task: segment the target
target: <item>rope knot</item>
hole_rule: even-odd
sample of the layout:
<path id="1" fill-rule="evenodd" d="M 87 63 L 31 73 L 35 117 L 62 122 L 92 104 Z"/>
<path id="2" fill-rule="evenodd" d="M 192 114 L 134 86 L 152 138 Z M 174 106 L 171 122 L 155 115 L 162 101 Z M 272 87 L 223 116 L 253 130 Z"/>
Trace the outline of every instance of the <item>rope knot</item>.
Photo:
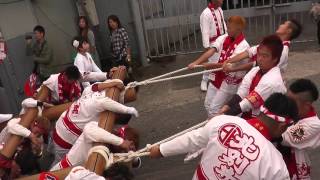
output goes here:
<path id="1" fill-rule="evenodd" d="M 147 151 L 151 151 L 149 150 L 153 147 L 152 146 L 151 144 L 147 144 L 146 147 Z"/>
<path id="2" fill-rule="evenodd" d="M 138 86 L 138 82 L 136 81 L 128 83 L 126 87 L 125 88 L 125 89 L 134 88 L 137 86 Z"/>
<path id="3" fill-rule="evenodd" d="M 131 159 L 132 159 L 136 156 L 138 155 L 133 151 L 129 151 L 128 154 L 128 158 Z"/>

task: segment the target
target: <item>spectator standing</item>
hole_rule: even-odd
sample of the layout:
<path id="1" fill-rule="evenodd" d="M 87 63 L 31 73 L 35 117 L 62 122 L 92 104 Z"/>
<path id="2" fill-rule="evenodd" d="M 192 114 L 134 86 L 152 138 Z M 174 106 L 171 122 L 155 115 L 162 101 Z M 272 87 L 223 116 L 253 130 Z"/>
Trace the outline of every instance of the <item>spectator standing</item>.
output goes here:
<path id="1" fill-rule="evenodd" d="M 312 4 L 312 7 L 310 11 L 310 14 L 315 22 L 316 22 L 317 26 L 317 33 L 318 43 L 320 46 L 320 3 L 318 2 L 316 2 Z"/>
<path id="2" fill-rule="evenodd" d="M 98 67 L 102 67 L 101 66 L 99 55 L 96 48 L 95 40 L 95 36 L 93 32 L 89 27 L 88 19 L 84 16 L 80 16 L 78 22 L 79 36 L 80 36 L 87 40 L 90 45 L 89 53 L 91 54 L 95 63 Z"/>
<path id="3" fill-rule="evenodd" d="M 49 77 L 50 76 L 52 72 L 53 60 L 53 51 L 49 44 L 45 38 L 45 30 L 43 26 L 37 25 L 33 30 L 35 38 L 35 42 L 32 42 L 32 36 L 26 36 L 26 44 L 27 42 L 26 49 L 26 55 L 29 56 L 33 56 L 33 58 L 35 65 L 34 71 L 37 74 L 41 81 L 43 81 Z"/>
<path id="4" fill-rule="evenodd" d="M 123 65 L 127 67 L 128 68 L 128 72 L 132 71 L 130 67 L 129 69 L 129 63 L 131 62 L 131 49 L 129 43 L 129 39 L 127 31 L 123 28 L 119 19 L 116 15 L 110 15 L 107 20 L 108 26 L 110 33 L 111 51 L 113 59 L 113 66 L 118 66 Z"/>
<path id="5" fill-rule="evenodd" d="M 80 72 L 102 72 L 98 66 L 95 63 L 90 53 L 89 54 L 90 45 L 88 41 L 84 38 L 80 36 L 81 37 L 75 37 L 73 41 L 73 45 L 75 49 L 76 48 L 78 52 L 75 58 L 74 65 L 77 66 Z"/>
<path id="6" fill-rule="evenodd" d="M 221 9 L 222 3 L 223 5 L 223 0 L 208 0 L 208 5 L 202 12 L 200 16 L 200 25 L 202 38 L 203 46 L 206 50 L 210 49 L 210 45 L 212 45 L 218 37 L 225 34 L 226 32 L 226 24 L 224 19 L 223 10 Z M 200 89 L 203 91 L 207 91 L 208 87 L 208 84 L 209 80 L 214 80 L 214 77 L 209 73 L 205 73 L 202 78 Z M 218 62 L 220 55 L 221 54 L 217 53 L 208 58 L 209 62 Z"/>

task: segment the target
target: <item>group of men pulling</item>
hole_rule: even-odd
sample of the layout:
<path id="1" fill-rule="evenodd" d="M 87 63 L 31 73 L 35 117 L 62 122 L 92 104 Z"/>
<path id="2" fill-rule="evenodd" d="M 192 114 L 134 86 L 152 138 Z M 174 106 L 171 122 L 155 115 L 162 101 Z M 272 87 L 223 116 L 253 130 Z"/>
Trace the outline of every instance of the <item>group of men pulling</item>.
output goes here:
<path id="1" fill-rule="evenodd" d="M 230 180 L 235 179 L 310 179 L 311 163 L 307 150 L 317 148 L 320 144 L 320 121 L 313 106 L 319 95 L 316 85 L 308 79 L 299 79 L 288 85 L 283 77 L 287 69 L 290 41 L 298 37 L 301 32 L 301 25 L 295 20 L 289 20 L 280 25 L 274 34 L 264 37 L 258 45 L 250 47 L 245 38 L 244 31 L 247 22 L 240 16 L 230 16 L 225 23 L 221 6 L 224 0 L 209 0 L 208 6 L 201 15 L 200 20 L 203 44 L 206 51 L 198 58 L 187 66 L 191 69 L 201 64 L 207 69 L 223 68 L 211 74 L 204 74 L 200 89 L 207 92 L 204 104 L 207 111 L 209 121 L 205 126 L 187 133 L 168 142 L 149 148 L 151 158 L 166 157 L 181 154 L 203 154 L 200 162 L 195 171 L 193 179 L 197 180 L 218 179 Z M 47 80 L 43 82 L 38 93 L 42 93 L 42 89 L 47 89 L 47 94 L 44 102 L 31 97 L 22 101 L 22 110 L 19 116 L 0 115 L 0 120 L 4 123 L 9 120 L 3 128 L 0 135 L 1 147 L 6 146 L 10 133 L 24 137 L 23 144 L 30 143 L 34 154 L 41 156 L 43 148 L 39 147 L 44 140 L 48 145 L 48 149 L 55 155 L 51 168 L 52 171 L 76 166 L 65 179 L 133 179 L 129 166 L 139 166 L 141 162 L 140 158 L 135 158 L 128 164 L 113 163 L 112 154 L 133 151 L 139 147 L 139 132 L 127 125 L 132 115 L 138 118 L 138 112 L 135 108 L 122 105 L 130 100 L 128 94 L 131 90 L 125 89 L 122 81 L 118 79 L 108 79 L 109 75 L 123 67 L 113 68 L 109 74 L 101 72 L 82 72 L 74 65 L 59 74 L 51 75 Z M 37 107 L 40 111 L 64 103 L 71 104 L 54 123 L 39 113 L 30 129 L 26 128 L 19 123 L 29 109 Z M 86 162 L 89 152 L 98 152 L 104 155 L 107 164 L 105 173 L 100 176 L 81 166 Z M 18 160 L 20 150 L 14 158 L 10 159 L 0 154 L 0 172 L 3 179 L 17 176 L 13 167 Z M 105 111 L 110 111 L 116 114 L 116 122 L 119 126 L 110 132 L 98 126 L 100 114 Z M 117 88 L 121 91 L 118 103 L 105 95 L 109 88 Z M 106 144 L 106 146 L 93 147 L 98 142 Z M 85 88 L 80 84 L 87 81 L 97 83 L 86 83 Z"/>
<path id="2" fill-rule="evenodd" d="M 135 99 L 135 89 L 125 89 L 123 82 L 119 79 L 108 79 L 108 74 L 104 73 L 80 72 L 76 66 L 69 66 L 62 73 L 52 75 L 45 81 L 34 95 L 34 97 L 38 94 L 45 94 L 45 101 L 35 100 L 38 99 L 32 97 L 25 99 L 22 103 L 22 109 L 19 116 L 15 117 L 7 114 L 0 115 L 1 122 L 5 124 L 0 136 L 1 146 L 4 147 L 11 133 L 25 138 L 22 144 L 29 143 L 32 147 L 32 154 L 40 157 L 43 150 L 42 140 L 46 142 L 48 151 L 54 155 L 54 160 L 51 166 L 52 171 L 74 166 L 83 165 L 86 161 L 90 150 L 96 142 L 104 143 L 109 146 L 103 149 L 109 153 L 120 153 L 137 150 L 139 143 L 139 134 L 135 129 L 128 126 L 128 123 L 132 116 L 138 117 L 138 112 L 135 108 L 122 105 L 126 102 L 129 102 Z M 0 155 L 0 167 L 2 168 L 1 175 L 3 179 L 15 178 L 19 175 L 17 168 L 25 175 L 34 173 L 34 169 L 26 170 L 30 164 L 20 164 L 18 160 L 24 150 L 24 146 L 21 146 L 13 159 Z M 116 127 L 111 133 L 98 126 L 100 113 L 105 111 L 110 111 L 116 114 Z M 69 103 L 68 108 L 61 114 L 57 121 L 52 121 L 44 116 L 42 116 L 42 112 L 49 108 L 59 105 Z M 35 118 L 30 130 L 20 124 L 21 119 L 25 116 L 29 109 L 35 107 L 39 109 L 38 117 Z M 106 96 L 106 92 L 111 88 L 116 88 L 121 91 L 119 99 L 120 103 Z M 120 176 L 115 172 L 127 167 L 121 163 L 111 167 L 112 173 L 106 177 Z M 96 82 L 82 89 L 80 83 L 85 82 L 100 81 L 104 82 Z M 111 69 L 110 74 L 121 69 L 125 69 L 125 66 Z M 135 166 L 139 166 L 141 162 L 139 158 L 133 160 Z M 122 174 L 124 178 L 133 176 L 128 170 L 126 174 Z M 78 179 L 85 174 L 81 173 L 80 177 L 72 179 Z M 46 176 L 55 176 L 52 174 L 46 174 Z"/>
<path id="3" fill-rule="evenodd" d="M 222 68 L 222 71 L 215 72 L 204 77 L 201 83 L 201 90 L 207 91 L 204 104 L 210 120 L 204 127 L 185 134 L 169 142 L 164 143 L 151 149 L 151 157 L 164 157 L 187 153 L 194 155 L 202 154 L 202 158 L 195 172 L 193 179 L 203 180 L 210 179 L 310 179 L 311 162 L 307 151 L 318 147 L 320 139 L 320 121 L 312 104 L 317 100 L 319 95 L 316 85 L 308 79 L 299 79 L 295 81 L 287 88 L 284 76 L 288 63 L 288 56 L 290 41 L 298 37 L 302 30 L 300 23 L 295 20 L 289 20 L 280 25 L 274 34 L 264 37 L 258 45 L 250 47 L 246 40 L 243 32 L 246 24 L 245 19 L 240 16 L 232 16 L 228 18 L 226 27 L 221 7 L 223 0 L 212 0 L 201 15 L 200 19 L 203 41 L 203 45 L 207 50 L 198 58 L 187 66 L 191 69 L 200 64 L 209 69 Z"/>

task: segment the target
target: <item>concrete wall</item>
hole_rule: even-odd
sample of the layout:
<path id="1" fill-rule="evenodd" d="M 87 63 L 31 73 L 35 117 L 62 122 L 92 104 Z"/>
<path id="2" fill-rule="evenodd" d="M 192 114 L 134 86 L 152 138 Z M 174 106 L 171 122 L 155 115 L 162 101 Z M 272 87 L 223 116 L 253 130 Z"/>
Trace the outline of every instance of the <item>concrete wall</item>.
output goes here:
<path id="1" fill-rule="evenodd" d="M 77 17 L 76 7 L 74 2 L 69 0 L 39 0 L 37 1 L 33 1 L 32 6 L 33 4 L 34 13 L 39 23 L 45 27 L 47 31 L 47 38 L 50 43 L 53 47 L 54 53 L 54 61 L 57 66 L 55 71 L 60 71 L 60 65 L 68 63 L 73 63 L 71 56 L 72 49 L 71 42 L 72 38 L 77 35 L 76 25 Z"/>
<path id="2" fill-rule="evenodd" d="M 57 0 L 43 0 L 39 1 L 35 0 L 31 1 L 27 0 L 6 4 L 0 4 L 0 28 L 6 41 L 8 48 L 8 57 L 3 64 L 0 64 L 0 76 L 3 88 L 0 91 L 0 111 L 17 113 L 19 110 L 21 101 L 24 97 L 23 86 L 25 81 L 32 71 L 33 63 L 31 58 L 25 56 L 25 40 L 24 38 L 26 33 L 31 33 L 35 25 L 39 24 L 45 27 L 46 31 L 46 37 L 53 48 L 55 69 L 56 72 L 60 71 L 66 63 L 71 63 L 71 38 L 77 34 L 75 26 L 76 13 L 73 1 Z"/>
<path id="3" fill-rule="evenodd" d="M 12 112 L 9 104 L 1 103 L 0 114 L 6 114 Z M 5 95 L 7 94 L 4 88 L 0 87 L 0 98 L 1 102 L 9 102 L 9 100 L 7 96 Z"/>
<path id="4" fill-rule="evenodd" d="M 137 59 L 138 57 L 138 43 L 136 38 L 136 34 L 134 26 L 134 22 L 131 9 L 130 6 L 129 0 L 107 0 L 109 1 L 103 0 L 96 0 L 95 2 L 98 15 L 100 22 L 99 31 L 100 29 L 101 39 L 104 54 L 102 58 L 106 59 L 110 58 L 110 49 L 109 30 L 107 27 L 106 20 L 107 22 L 107 17 L 112 14 L 117 15 L 119 18 L 123 27 L 128 31 L 133 58 Z"/>

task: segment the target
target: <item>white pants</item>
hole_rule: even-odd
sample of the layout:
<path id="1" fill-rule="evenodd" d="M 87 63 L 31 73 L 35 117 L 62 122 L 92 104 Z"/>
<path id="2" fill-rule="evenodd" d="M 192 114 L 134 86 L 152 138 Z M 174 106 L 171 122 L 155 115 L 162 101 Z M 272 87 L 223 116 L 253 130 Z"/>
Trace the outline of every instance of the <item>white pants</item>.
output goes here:
<path id="1" fill-rule="evenodd" d="M 59 162 L 55 164 L 51 164 L 53 165 L 51 169 L 50 170 L 50 171 L 54 171 L 62 169 L 60 167 L 60 160 Z"/>
<path id="2" fill-rule="evenodd" d="M 52 161 L 51 167 L 52 167 L 59 163 L 69 151 L 71 149 L 65 149 L 61 147 L 54 142 L 53 141 L 54 145 L 55 157 L 53 163 Z"/>
<path id="3" fill-rule="evenodd" d="M 209 83 L 209 84 L 205 100 L 204 104 L 206 111 L 207 109 L 208 117 L 212 117 L 218 114 L 219 110 L 232 98 L 233 94 L 231 93 L 226 92 L 216 88 L 216 87 L 211 84 L 213 83 Z"/>
<path id="4" fill-rule="evenodd" d="M 209 80 L 209 78 L 210 72 L 206 72 L 208 73 L 204 73 L 202 77 L 202 81 L 204 81 L 208 82 Z"/>

